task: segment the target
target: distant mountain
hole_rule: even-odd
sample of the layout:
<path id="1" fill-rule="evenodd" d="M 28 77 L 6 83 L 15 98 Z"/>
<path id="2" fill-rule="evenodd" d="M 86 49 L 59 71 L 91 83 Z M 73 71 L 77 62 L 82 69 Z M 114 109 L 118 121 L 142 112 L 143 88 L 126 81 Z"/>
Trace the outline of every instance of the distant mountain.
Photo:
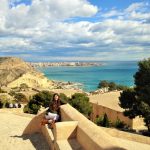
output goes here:
<path id="1" fill-rule="evenodd" d="M 23 83 L 25 83 L 30 87 L 48 87 L 50 85 L 50 81 L 41 73 L 35 70 L 30 64 L 23 61 L 22 59 L 14 57 L 0 57 L 0 86 L 5 86 L 14 87 L 18 86 Z"/>

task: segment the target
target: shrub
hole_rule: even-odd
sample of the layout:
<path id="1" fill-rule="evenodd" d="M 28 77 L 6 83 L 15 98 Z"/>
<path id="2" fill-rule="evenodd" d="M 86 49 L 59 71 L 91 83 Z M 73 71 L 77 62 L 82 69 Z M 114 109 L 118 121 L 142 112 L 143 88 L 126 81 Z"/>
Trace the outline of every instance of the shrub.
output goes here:
<path id="1" fill-rule="evenodd" d="M 52 92 L 46 91 L 42 91 L 36 94 L 32 97 L 32 100 L 37 101 L 35 102 L 39 105 L 41 105 L 46 108 L 47 106 L 48 108 L 49 104 L 51 101 L 54 93 Z"/>
<path id="2" fill-rule="evenodd" d="M 60 95 L 61 102 L 64 103 L 68 103 L 69 98 L 63 93 L 58 94 Z"/>
<path id="3" fill-rule="evenodd" d="M 83 93 L 75 93 L 68 102 L 75 108 L 80 112 L 82 113 L 87 117 L 89 117 L 92 111 L 92 107 L 90 103 L 89 102 L 89 98 Z"/>
<path id="4" fill-rule="evenodd" d="M 44 108 L 49 107 L 50 102 L 52 101 L 53 95 L 55 93 L 47 91 L 46 91 L 42 91 L 38 93 L 33 96 L 30 100 L 27 105 L 26 104 L 23 110 L 25 114 L 26 113 L 37 114 L 41 106 L 46 107 Z M 62 103 L 66 103 L 68 102 L 68 98 L 65 94 L 61 93 L 60 94 L 60 98 L 62 102 Z"/>
<path id="5" fill-rule="evenodd" d="M 14 96 L 16 94 L 12 89 L 8 94 L 12 96 Z"/>
<path id="6" fill-rule="evenodd" d="M 125 123 L 118 118 L 117 119 L 115 123 L 114 122 L 114 127 L 117 128 L 123 128 L 127 125 Z"/>
<path id="7" fill-rule="evenodd" d="M 124 90 L 128 89 L 128 87 L 123 85 L 116 84 L 115 82 L 111 82 L 104 80 L 100 81 L 100 83 L 98 84 L 98 88 L 109 88 L 109 91 L 120 90 Z"/>
<path id="8" fill-rule="evenodd" d="M 111 126 L 111 123 L 108 118 L 106 112 L 103 116 L 99 117 L 96 118 L 95 122 L 98 126 L 109 127 Z"/>
<path id="9" fill-rule="evenodd" d="M 18 102 L 28 102 L 28 100 L 26 96 L 24 94 L 20 93 L 15 93 L 14 97 L 17 101 Z"/>
<path id="10" fill-rule="evenodd" d="M 110 82 L 109 85 L 109 91 L 112 91 L 117 90 L 117 84 L 113 83 L 115 82 Z"/>
<path id="11" fill-rule="evenodd" d="M 98 126 L 101 126 L 103 121 L 103 116 L 99 117 L 96 117 L 95 122 Z"/>
<path id="12" fill-rule="evenodd" d="M 117 90 L 122 90 L 120 91 L 126 90 L 130 87 L 122 85 L 117 85 Z"/>
<path id="13" fill-rule="evenodd" d="M 98 86 L 98 88 L 106 88 L 107 87 L 108 89 L 109 85 L 109 82 L 105 80 L 104 80 L 100 81 L 100 82 Z"/>
<path id="14" fill-rule="evenodd" d="M 24 113 L 37 114 L 41 106 L 33 103 L 25 105 L 23 111 Z"/>
<path id="15" fill-rule="evenodd" d="M 24 106 L 23 111 L 25 113 L 29 113 L 29 109 L 28 104 Z"/>

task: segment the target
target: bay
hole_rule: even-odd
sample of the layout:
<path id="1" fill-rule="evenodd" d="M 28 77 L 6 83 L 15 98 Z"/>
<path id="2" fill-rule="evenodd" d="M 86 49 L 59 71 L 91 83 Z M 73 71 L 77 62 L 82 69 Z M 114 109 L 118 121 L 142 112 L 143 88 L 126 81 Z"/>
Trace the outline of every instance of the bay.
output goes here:
<path id="1" fill-rule="evenodd" d="M 101 62 L 104 65 L 100 66 L 78 67 L 63 66 L 55 67 L 44 67 L 38 68 L 40 71 L 44 73 L 47 78 L 51 80 L 66 81 L 82 83 L 83 84 L 82 89 L 89 92 L 90 91 L 98 90 L 97 89 L 98 84 L 101 80 L 105 80 L 112 81 L 118 84 L 129 86 L 134 86 L 134 79 L 133 77 L 136 72 L 138 69 L 137 62 L 135 61 L 105 61 Z"/>

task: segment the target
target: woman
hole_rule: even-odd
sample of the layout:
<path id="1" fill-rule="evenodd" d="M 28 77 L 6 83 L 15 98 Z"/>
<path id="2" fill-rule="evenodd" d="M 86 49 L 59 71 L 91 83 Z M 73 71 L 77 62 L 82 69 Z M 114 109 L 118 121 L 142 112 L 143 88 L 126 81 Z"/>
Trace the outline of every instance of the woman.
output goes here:
<path id="1" fill-rule="evenodd" d="M 47 111 L 46 112 L 45 117 L 42 121 L 41 123 L 42 125 L 49 124 L 50 124 L 50 127 L 53 128 L 55 122 L 60 121 L 60 106 L 64 103 L 62 103 L 58 94 L 56 92 L 53 96 L 52 102 L 49 104 L 49 107 Z"/>

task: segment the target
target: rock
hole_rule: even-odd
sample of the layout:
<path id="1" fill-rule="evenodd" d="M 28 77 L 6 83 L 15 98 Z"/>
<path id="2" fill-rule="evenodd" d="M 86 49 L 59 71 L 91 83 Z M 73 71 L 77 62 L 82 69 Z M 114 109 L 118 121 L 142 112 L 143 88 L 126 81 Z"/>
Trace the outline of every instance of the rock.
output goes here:
<path id="1" fill-rule="evenodd" d="M 24 74 L 30 71 L 34 71 L 34 69 L 28 64 L 19 58 L 13 57 L 0 57 L 0 84 L 1 86 L 6 85 L 11 82 L 22 76 Z"/>
<path id="2" fill-rule="evenodd" d="M 19 85 L 23 83 L 24 83 L 28 85 L 28 87 L 32 87 L 37 88 L 35 87 L 41 88 L 46 87 L 46 88 L 50 86 L 53 83 L 47 79 L 43 74 L 37 71 L 28 63 L 23 61 L 22 59 L 14 57 L 0 57 L 0 86 L 6 86 L 12 88 L 21 86 Z"/>

